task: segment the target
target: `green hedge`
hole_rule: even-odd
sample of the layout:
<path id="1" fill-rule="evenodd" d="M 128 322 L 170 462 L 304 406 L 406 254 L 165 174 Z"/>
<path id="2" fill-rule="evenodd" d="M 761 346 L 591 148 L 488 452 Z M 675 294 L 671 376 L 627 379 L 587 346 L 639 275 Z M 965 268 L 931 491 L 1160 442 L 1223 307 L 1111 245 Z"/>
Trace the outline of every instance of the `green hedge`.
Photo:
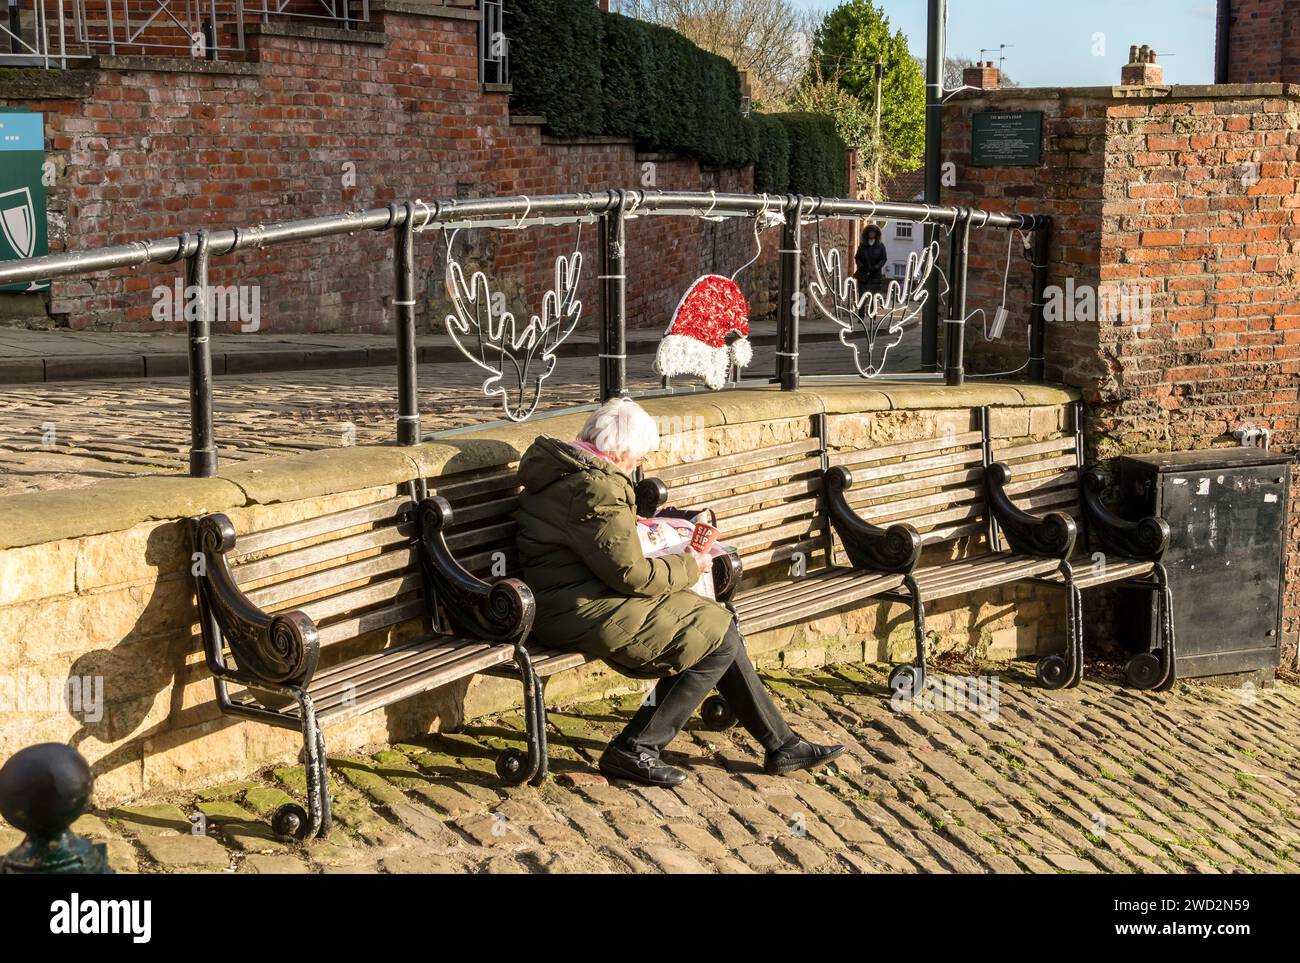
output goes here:
<path id="1" fill-rule="evenodd" d="M 790 150 L 790 140 L 785 126 L 777 115 L 752 114 L 750 118 L 750 131 L 753 143 L 755 190 L 760 192 L 785 193 L 790 190 L 789 162 Z"/>
<path id="2" fill-rule="evenodd" d="M 516 0 L 510 18 L 512 106 L 517 112 L 545 115 L 549 132 L 560 137 L 603 135 L 631 137 L 639 148 L 692 156 L 708 167 L 741 167 L 754 162 L 756 190 L 841 195 L 847 190 L 846 152 L 830 118 L 812 114 L 740 115 L 740 76 L 729 60 L 704 51 L 675 31 L 616 14 L 604 13 L 589 0 Z"/>
<path id="3" fill-rule="evenodd" d="M 755 119 L 762 122 L 763 128 L 759 136 L 759 151 L 755 169 L 755 189 L 759 191 L 796 193 L 811 195 L 842 197 L 848 194 L 847 147 L 837 132 L 833 119 L 827 115 L 801 112 L 766 115 L 758 115 Z"/>

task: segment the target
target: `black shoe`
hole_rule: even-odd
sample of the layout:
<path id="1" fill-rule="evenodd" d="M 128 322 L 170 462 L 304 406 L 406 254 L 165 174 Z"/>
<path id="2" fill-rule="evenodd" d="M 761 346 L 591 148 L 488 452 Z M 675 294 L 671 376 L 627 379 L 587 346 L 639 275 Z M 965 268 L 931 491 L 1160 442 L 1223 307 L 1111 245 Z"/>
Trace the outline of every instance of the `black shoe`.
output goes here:
<path id="1" fill-rule="evenodd" d="M 622 779 L 647 785 L 669 787 L 681 785 L 689 778 L 685 772 L 662 762 L 658 755 L 647 751 L 630 751 L 612 742 L 600 757 L 598 767 L 602 774 L 612 779 Z"/>
<path id="2" fill-rule="evenodd" d="M 822 765 L 838 757 L 846 750 L 843 745 L 819 745 L 811 743 L 802 737 L 794 736 L 778 749 L 766 753 L 764 767 L 765 772 L 770 775 L 779 775 Z"/>

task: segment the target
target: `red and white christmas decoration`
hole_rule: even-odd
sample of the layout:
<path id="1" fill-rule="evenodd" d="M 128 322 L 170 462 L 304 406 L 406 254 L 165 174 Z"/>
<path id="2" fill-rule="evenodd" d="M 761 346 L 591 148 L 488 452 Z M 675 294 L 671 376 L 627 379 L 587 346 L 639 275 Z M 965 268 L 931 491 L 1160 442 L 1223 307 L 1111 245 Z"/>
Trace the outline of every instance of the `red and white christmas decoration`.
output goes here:
<path id="1" fill-rule="evenodd" d="M 710 273 L 692 283 L 677 306 L 665 336 L 657 350 L 654 368 L 660 374 L 669 377 L 690 374 L 699 375 L 712 390 L 724 388 L 731 364 L 743 368 L 752 360 L 752 348 L 749 341 L 749 312 L 744 294 L 733 279 Z M 734 332 L 741 336 L 728 345 L 725 337 Z"/>

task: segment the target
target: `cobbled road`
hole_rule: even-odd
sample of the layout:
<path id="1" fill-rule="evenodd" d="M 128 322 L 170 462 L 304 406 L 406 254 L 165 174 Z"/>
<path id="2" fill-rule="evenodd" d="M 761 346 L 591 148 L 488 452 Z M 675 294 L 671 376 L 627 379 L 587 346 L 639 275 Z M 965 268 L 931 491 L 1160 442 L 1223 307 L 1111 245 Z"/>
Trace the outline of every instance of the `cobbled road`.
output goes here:
<path id="1" fill-rule="evenodd" d="M 0 386 L 0 495 L 85 486 L 100 478 L 187 472 L 190 434 L 188 381 L 182 378 L 155 378 L 140 380 L 79 381 Z M 389 443 L 394 439 L 397 408 L 396 373 L 391 367 L 368 367 L 222 376 L 214 379 L 214 427 L 221 464 L 340 446 Z M 430 432 L 503 419 L 502 410 L 483 397 L 479 370 L 468 363 L 419 365 L 419 403 L 424 431 Z M 598 383 L 596 358 L 560 358 L 555 372 L 544 385 L 540 410 L 594 402 Z M 801 369 L 810 372 L 850 371 L 849 355 L 838 342 L 813 342 L 802 348 Z M 648 353 L 628 357 L 628 383 L 633 389 L 658 387 Z M 772 348 L 759 347 L 749 370 L 758 378 L 774 370 Z M 898 363 L 905 368 L 910 362 L 905 352 Z"/>
<path id="2" fill-rule="evenodd" d="M 633 709 L 638 696 L 551 712 L 554 777 L 541 788 L 498 789 L 492 765 L 500 747 L 523 744 L 518 713 L 478 721 L 461 733 L 435 736 L 330 760 L 337 825 L 329 839 L 304 846 L 271 839 L 264 817 L 305 786 L 302 768 L 283 769 L 195 795 L 84 816 L 77 829 L 106 842 L 118 871 L 305 873 L 618 872 L 1035 873 L 1293 873 L 1300 870 L 1300 689 L 1286 685 L 1253 691 L 1181 683 L 1169 694 L 1135 693 L 1106 682 L 1088 681 L 1071 693 L 1037 689 L 1022 665 L 1001 666 L 995 712 L 893 712 L 884 685 L 886 666 L 850 665 L 764 674 L 797 730 L 814 739 L 843 741 L 850 749 L 832 768 L 780 778 L 762 774 L 757 744 L 739 729 L 724 734 L 691 727 L 665 753 L 691 770 L 691 781 L 674 791 L 611 784 L 593 769 L 598 753 Z M 18 841 L 13 830 L 0 830 L 0 849 Z"/>

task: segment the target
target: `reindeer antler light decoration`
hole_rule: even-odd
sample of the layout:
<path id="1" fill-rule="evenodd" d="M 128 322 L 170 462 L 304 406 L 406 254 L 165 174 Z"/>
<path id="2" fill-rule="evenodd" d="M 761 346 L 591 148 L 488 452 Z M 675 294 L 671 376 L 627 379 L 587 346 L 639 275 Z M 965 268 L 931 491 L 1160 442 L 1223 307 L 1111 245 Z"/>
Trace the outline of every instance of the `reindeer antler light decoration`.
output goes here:
<path id="1" fill-rule="evenodd" d="M 937 241 L 922 251 L 909 254 L 903 278 L 890 280 L 884 294 L 866 292 L 859 295 L 857 281 L 851 274 L 846 276 L 840 250 L 835 247 L 825 252 L 818 243 L 813 246 L 814 277 L 809 287 L 810 297 L 820 312 L 840 327 L 839 338 L 853 353 L 855 367 L 863 378 L 874 378 L 883 372 L 889 351 L 901 341 L 905 326 L 920 314 L 928 298 L 926 283 L 938 255 L 939 246 Z"/>
<path id="2" fill-rule="evenodd" d="M 557 362 L 555 350 L 574 330 L 581 316 L 582 302 L 576 298 L 582 263 L 581 252 L 575 250 L 572 255 L 556 258 L 553 288 L 544 295 L 541 318 L 536 315 L 519 331 L 513 313 L 504 308 L 504 299 L 495 302 L 485 274 L 476 270 L 467 285 L 461 265 L 448 254 L 446 285 L 454 313 L 446 316 L 446 327 L 454 343 L 469 360 L 489 374 L 482 385 L 485 396 L 500 396 L 505 415 L 512 421 L 524 421 L 533 414 L 539 401 L 542 383 L 552 374 Z"/>

